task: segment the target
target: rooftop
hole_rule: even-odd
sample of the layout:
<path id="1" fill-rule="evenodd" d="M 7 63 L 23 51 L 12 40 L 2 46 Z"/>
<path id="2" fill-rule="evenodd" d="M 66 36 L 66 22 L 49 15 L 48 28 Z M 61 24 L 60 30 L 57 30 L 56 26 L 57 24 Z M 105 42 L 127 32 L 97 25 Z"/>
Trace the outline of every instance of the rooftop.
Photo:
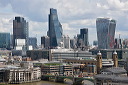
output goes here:
<path id="1" fill-rule="evenodd" d="M 123 77 L 112 75 L 99 74 L 97 75 L 95 75 L 94 78 L 97 78 L 101 80 L 106 80 L 107 79 L 111 80 L 115 82 L 119 82 L 128 83 L 128 77 Z"/>
<path id="2" fill-rule="evenodd" d="M 110 67 L 112 68 L 107 68 L 102 71 L 114 73 L 117 74 L 122 73 L 126 73 L 127 72 L 124 68 L 118 67 Z"/>

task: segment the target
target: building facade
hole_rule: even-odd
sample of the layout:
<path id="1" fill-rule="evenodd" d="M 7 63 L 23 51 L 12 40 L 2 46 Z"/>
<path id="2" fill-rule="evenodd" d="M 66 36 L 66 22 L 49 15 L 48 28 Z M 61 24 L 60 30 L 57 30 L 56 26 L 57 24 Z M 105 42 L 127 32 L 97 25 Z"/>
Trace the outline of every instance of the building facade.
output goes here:
<path id="1" fill-rule="evenodd" d="M 88 28 L 82 28 L 84 29 L 80 29 L 80 37 L 83 41 L 84 45 L 87 46 L 89 45 L 88 36 Z"/>
<path id="2" fill-rule="evenodd" d="M 43 74 L 45 75 L 48 74 L 62 76 L 69 76 L 73 75 L 73 69 L 72 65 L 52 65 L 48 64 L 50 65 L 44 65 L 41 67 L 42 73 Z M 55 63 L 54 62 L 54 64 L 55 64 Z"/>
<path id="3" fill-rule="evenodd" d="M 62 38 L 62 43 L 64 44 L 59 47 L 62 47 L 63 45 L 63 48 L 70 49 L 70 38 L 67 34 L 67 36 L 64 35 Z"/>
<path id="4" fill-rule="evenodd" d="M 114 38 L 115 34 L 116 22 L 114 19 L 108 18 L 97 18 L 96 23 L 97 32 L 98 44 L 98 48 L 101 49 L 107 49 L 114 48 Z"/>
<path id="5" fill-rule="evenodd" d="M 51 55 L 51 51 L 49 50 L 28 50 L 26 53 L 26 55 L 32 59 L 33 60 L 44 59 L 48 59 L 50 62 L 52 60 L 51 57 L 52 59 Z"/>
<path id="6" fill-rule="evenodd" d="M 96 55 L 92 55 L 92 53 L 91 52 L 83 51 L 77 51 L 69 49 L 51 49 L 51 59 L 54 61 L 61 61 L 65 59 L 74 59 L 72 58 L 76 59 L 79 58 L 83 59 L 90 58 L 95 58 Z"/>
<path id="7" fill-rule="evenodd" d="M 16 39 L 25 39 L 26 45 L 26 49 L 28 46 L 28 35 L 29 37 L 28 28 L 28 22 L 22 17 L 15 17 L 15 20 L 13 20 L 13 48 L 14 48 L 16 43 L 15 42 Z"/>
<path id="8" fill-rule="evenodd" d="M 81 67 L 78 68 L 83 72 L 86 72 L 96 74 L 97 72 L 97 61 L 92 59 L 85 59 L 87 60 L 83 59 L 66 59 L 62 61 L 65 63 L 72 64 L 76 66 L 77 66 L 77 64 Z M 81 65 L 79 65 L 79 64 L 80 64 Z"/>
<path id="9" fill-rule="evenodd" d="M 41 44 L 42 48 L 44 48 L 48 49 L 50 46 L 50 38 L 48 36 L 44 36 L 42 37 L 41 38 Z"/>
<path id="10" fill-rule="evenodd" d="M 50 47 L 52 48 L 53 47 L 57 47 L 58 45 L 61 41 L 61 39 L 63 34 L 62 25 L 60 23 L 58 19 L 57 10 L 52 8 L 50 9 L 49 20 L 49 26 L 48 35 L 50 38 Z"/>
<path id="11" fill-rule="evenodd" d="M 38 67 L 30 69 L 22 68 L 18 68 L 4 69 L 0 70 L 0 82 L 4 82 L 14 84 L 24 83 L 28 82 L 37 81 L 41 80 L 41 69 Z"/>
<path id="12" fill-rule="evenodd" d="M 3 48 L 10 49 L 10 33 L 0 33 L 0 48 Z"/>
<path id="13" fill-rule="evenodd" d="M 37 38 L 35 37 L 29 37 L 29 45 L 31 45 L 35 50 L 37 47 Z"/>

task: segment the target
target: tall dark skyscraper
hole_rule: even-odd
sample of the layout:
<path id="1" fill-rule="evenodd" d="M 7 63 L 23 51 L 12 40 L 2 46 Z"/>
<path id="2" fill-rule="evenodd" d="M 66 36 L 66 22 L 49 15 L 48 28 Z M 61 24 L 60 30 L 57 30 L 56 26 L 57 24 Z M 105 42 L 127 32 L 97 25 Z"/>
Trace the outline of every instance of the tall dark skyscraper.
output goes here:
<path id="1" fill-rule="evenodd" d="M 62 25 L 60 23 L 58 19 L 57 10 L 52 8 L 50 9 L 49 20 L 49 26 L 48 35 L 50 39 L 50 47 L 57 47 L 61 41 L 62 36 L 63 34 Z"/>
<path id="2" fill-rule="evenodd" d="M 80 29 L 80 37 L 83 41 L 84 45 L 87 46 L 89 45 L 88 36 L 88 28 L 82 28 L 84 29 Z"/>
<path id="3" fill-rule="evenodd" d="M 101 49 L 109 49 L 114 48 L 114 38 L 115 34 L 116 22 L 114 19 L 108 18 L 97 18 L 96 23 L 97 32 L 98 44 L 98 48 Z"/>
<path id="4" fill-rule="evenodd" d="M 25 21 L 23 17 L 15 17 L 15 20 L 13 20 L 13 49 L 15 46 L 15 40 L 18 39 L 25 39 L 26 41 L 26 47 L 28 47 L 28 35 L 29 37 L 28 33 L 29 35 L 28 30 L 28 22 L 26 22 L 26 19 Z"/>

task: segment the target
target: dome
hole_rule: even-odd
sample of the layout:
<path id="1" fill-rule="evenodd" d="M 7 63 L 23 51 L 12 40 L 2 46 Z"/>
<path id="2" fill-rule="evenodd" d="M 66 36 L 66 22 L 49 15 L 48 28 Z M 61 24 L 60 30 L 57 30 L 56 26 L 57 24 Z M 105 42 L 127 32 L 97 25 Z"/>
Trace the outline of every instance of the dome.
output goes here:
<path id="1" fill-rule="evenodd" d="M 113 54 L 117 54 L 116 49 Z"/>
<path id="2" fill-rule="evenodd" d="M 100 51 L 96 54 L 98 55 L 102 55 L 100 52 Z"/>

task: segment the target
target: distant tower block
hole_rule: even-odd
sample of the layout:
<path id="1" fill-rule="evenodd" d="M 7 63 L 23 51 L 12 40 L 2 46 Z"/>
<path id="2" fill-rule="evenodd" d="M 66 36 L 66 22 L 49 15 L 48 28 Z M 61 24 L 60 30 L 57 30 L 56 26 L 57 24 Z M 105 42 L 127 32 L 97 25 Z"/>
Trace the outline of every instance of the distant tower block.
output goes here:
<path id="1" fill-rule="evenodd" d="M 96 23 L 97 32 L 98 46 L 99 49 L 109 49 L 114 48 L 114 42 L 115 32 L 116 24 L 116 20 L 109 18 L 97 18 Z"/>
<path id="2" fill-rule="evenodd" d="M 114 63 L 114 67 L 118 67 L 118 58 L 117 53 L 118 52 L 114 51 L 113 56 L 112 58 Z"/>
<path id="3" fill-rule="evenodd" d="M 100 50 L 98 54 L 97 52 L 97 74 L 99 74 L 102 68 L 102 53 L 101 55 Z"/>

